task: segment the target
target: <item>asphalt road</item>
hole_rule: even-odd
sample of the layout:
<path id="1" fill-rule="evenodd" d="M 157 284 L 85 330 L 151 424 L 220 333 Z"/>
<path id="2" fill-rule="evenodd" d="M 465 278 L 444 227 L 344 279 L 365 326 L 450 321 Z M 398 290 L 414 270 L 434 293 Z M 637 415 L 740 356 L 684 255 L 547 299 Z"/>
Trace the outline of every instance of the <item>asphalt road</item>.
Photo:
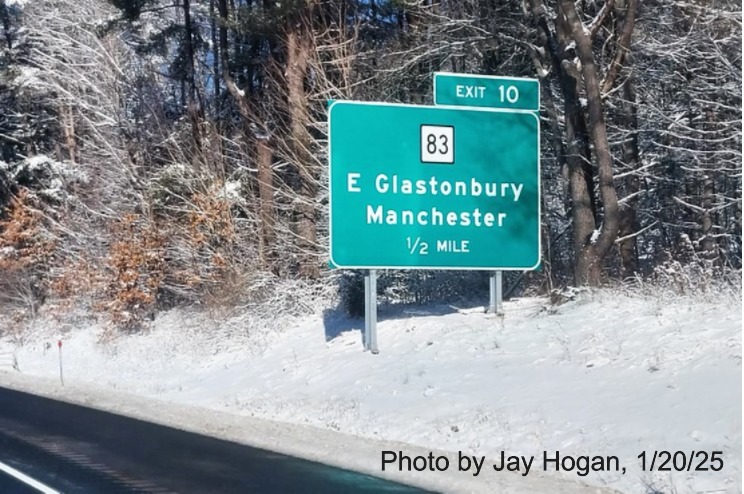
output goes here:
<path id="1" fill-rule="evenodd" d="M 369 476 L 263 450 L 36 396 L 0 387 L 0 461 L 64 494 L 89 493 L 319 493 L 421 493 L 426 491 Z M 0 494 L 22 494 L 37 492 L 0 470 Z"/>

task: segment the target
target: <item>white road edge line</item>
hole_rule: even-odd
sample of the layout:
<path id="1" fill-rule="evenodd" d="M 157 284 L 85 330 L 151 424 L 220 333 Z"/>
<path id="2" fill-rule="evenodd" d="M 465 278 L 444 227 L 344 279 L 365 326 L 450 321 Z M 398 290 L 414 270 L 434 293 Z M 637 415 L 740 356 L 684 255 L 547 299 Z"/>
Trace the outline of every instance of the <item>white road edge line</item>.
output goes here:
<path id="1" fill-rule="evenodd" d="M 60 491 L 55 490 L 46 485 L 11 467 L 1 462 L 0 463 L 0 471 L 3 471 L 24 483 L 36 489 L 45 494 L 61 494 Z"/>

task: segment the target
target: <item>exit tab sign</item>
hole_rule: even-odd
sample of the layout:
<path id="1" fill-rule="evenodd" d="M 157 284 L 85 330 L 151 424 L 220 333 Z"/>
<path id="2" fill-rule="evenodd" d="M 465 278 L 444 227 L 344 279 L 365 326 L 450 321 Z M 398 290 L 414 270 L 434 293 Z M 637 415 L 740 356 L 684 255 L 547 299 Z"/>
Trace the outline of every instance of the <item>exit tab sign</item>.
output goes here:
<path id="1" fill-rule="evenodd" d="M 436 72 L 434 76 L 434 105 L 463 106 L 538 111 L 540 107 L 540 94 L 539 81 L 535 79 Z"/>

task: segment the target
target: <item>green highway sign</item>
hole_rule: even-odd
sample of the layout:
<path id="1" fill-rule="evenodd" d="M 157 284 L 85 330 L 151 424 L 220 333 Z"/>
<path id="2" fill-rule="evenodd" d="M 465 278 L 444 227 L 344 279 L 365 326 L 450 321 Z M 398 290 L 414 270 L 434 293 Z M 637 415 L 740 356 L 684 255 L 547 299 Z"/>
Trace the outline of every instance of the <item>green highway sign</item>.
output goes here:
<path id="1" fill-rule="evenodd" d="M 448 73 L 437 71 L 434 75 L 434 105 L 444 105 L 540 111 L 540 94 L 539 81 L 535 79 Z"/>
<path id="2" fill-rule="evenodd" d="M 330 215 L 330 262 L 339 268 L 378 269 L 481 269 L 528 270 L 536 268 L 540 261 L 539 123 L 535 112 L 336 101 L 329 107 Z"/>

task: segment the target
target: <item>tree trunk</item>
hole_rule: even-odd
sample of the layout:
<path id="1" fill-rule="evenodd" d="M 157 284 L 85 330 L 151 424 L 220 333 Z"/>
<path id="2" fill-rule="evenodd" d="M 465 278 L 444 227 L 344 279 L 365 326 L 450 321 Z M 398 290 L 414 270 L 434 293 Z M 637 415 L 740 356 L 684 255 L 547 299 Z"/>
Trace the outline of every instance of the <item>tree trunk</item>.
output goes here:
<path id="1" fill-rule="evenodd" d="M 701 215 L 701 232 L 700 245 L 705 259 L 713 259 L 715 256 L 714 243 L 712 235 L 712 229 L 713 223 L 711 215 L 711 210 L 714 192 L 714 182 L 709 172 L 703 179 L 703 196 L 702 205 L 703 211 Z"/>
<path id="2" fill-rule="evenodd" d="M 194 55 L 193 40 L 191 16 L 190 4 L 190 0 L 183 0 L 184 24 L 185 30 L 184 37 L 184 41 L 186 48 L 187 65 L 186 68 L 186 79 L 188 83 L 188 90 L 190 99 L 193 100 L 195 95 L 194 61 Z"/>
<path id="3" fill-rule="evenodd" d="M 300 272 L 302 276 L 313 278 L 319 277 L 319 268 L 317 256 L 317 234 L 315 201 L 317 194 L 318 173 L 314 165 L 310 150 L 311 139 L 307 129 L 309 118 L 307 111 L 307 97 L 304 87 L 304 82 L 312 47 L 310 34 L 300 21 L 288 30 L 286 39 L 287 47 L 287 58 L 286 77 L 288 89 L 288 99 L 290 119 L 290 134 L 292 141 L 292 150 L 299 181 L 300 201 L 296 211 L 298 220 L 297 225 L 301 253 Z"/>
<path id="4" fill-rule="evenodd" d="M 628 196 L 620 208 L 619 237 L 629 237 L 619 243 L 619 252 L 623 268 L 624 276 L 633 276 L 638 273 L 638 264 L 636 236 L 632 236 L 638 229 L 637 220 L 638 192 L 640 188 L 640 180 L 637 174 L 631 174 L 628 178 L 625 191 Z M 635 84 L 635 75 L 631 72 L 624 84 L 623 90 L 624 98 L 623 104 L 625 126 L 630 132 L 623 144 L 623 160 L 629 169 L 636 169 L 640 164 L 638 141 L 638 131 L 637 108 Z M 629 66 L 631 62 L 630 54 L 625 59 Z"/>
<path id="5" fill-rule="evenodd" d="M 637 6 L 637 0 L 629 0 L 616 5 L 615 11 L 618 18 L 618 28 L 619 32 L 615 56 L 606 76 L 602 89 L 604 94 L 610 91 L 615 80 L 623 68 L 628 72 L 627 79 L 623 82 L 622 117 L 622 124 L 629 133 L 622 145 L 623 160 L 627 168 L 632 170 L 637 168 L 640 163 L 638 139 L 637 99 L 632 54 L 630 50 L 632 32 L 634 25 Z M 620 208 L 619 226 L 618 237 L 628 237 L 619 244 L 619 252 L 623 268 L 624 276 L 635 276 L 638 272 L 637 238 L 634 234 L 638 229 L 637 219 L 638 193 L 640 189 L 640 180 L 637 174 L 633 173 L 628 178 L 625 189 L 626 197 Z"/>
<path id="6" fill-rule="evenodd" d="M 218 0 L 218 13 L 220 18 L 219 27 L 219 48 L 222 67 L 223 78 L 225 74 L 229 74 L 229 66 L 228 39 L 226 23 L 227 23 L 229 19 L 227 3 L 227 0 Z"/>
<path id="7" fill-rule="evenodd" d="M 577 283 L 595 286 L 600 282 L 602 260 L 607 253 L 617 237 L 619 225 L 619 209 L 615 187 L 613 182 L 612 159 L 610 152 L 599 81 L 592 49 L 592 42 L 586 29 L 578 16 L 573 0 L 561 0 L 561 10 L 571 31 L 572 37 L 576 44 L 577 53 L 581 62 L 581 69 L 587 100 L 589 129 L 595 157 L 600 194 L 604 208 L 603 222 L 598 235 L 593 234 L 589 242 L 585 244 L 577 261 L 575 275 Z"/>
<path id="8" fill-rule="evenodd" d="M 565 118 L 564 129 L 565 146 L 559 145 L 557 151 L 565 150 L 564 160 L 570 196 L 573 234 L 575 284 L 586 284 L 591 279 L 599 279 L 596 257 L 590 252 L 586 252 L 596 226 L 596 201 L 594 195 L 594 172 L 590 164 L 591 156 L 588 131 L 583 109 L 579 98 L 582 75 L 576 62 L 571 46 L 575 41 L 572 28 L 560 11 L 555 21 L 555 36 L 551 31 L 548 21 L 546 10 L 542 0 L 531 0 L 532 14 L 539 31 L 539 37 L 548 56 L 559 81 L 563 97 Z"/>
<path id="9" fill-rule="evenodd" d="M 275 215 L 273 174 L 272 163 L 272 151 L 268 139 L 257 139 L 257 150 L 258 185 L 259 189 L 260 213 L 261 230 L 260 247 L 260 253 L 263 265 L 268 267 L 272 265 L 274 259 L 275 231 L 276 216 Z"/>
<path id="10" fill-rule="evenodd" d="M 71 163 L 78 163 L 78 151 L 74 115 L 73 108 L 69 105 L 64 105 L 61 109 L 62 125 L 68 157 Z"/>
<path id="11" fill-rule="evenodd" d="M 0 21 L 2 21 L 5 40 L 7 45 L 8 50 L 11 50 L 13 48 L 12 43 L 12 36 L 10 14 L 9 16 L 8 10 L 4 2 L 0 4 Z"/>
<path id="12" fill-rule="evenodd" d="M 215 18 L 215 0 L 210 0 L 209 8 L 210 10 L 210 26 L 212 47 L 213 65 L 213 74 L 214 94 L 216 114 L 216 119 L 219 120 L 220 108 L 221 108 L 220 99 L 220 92 L 221 88 L 220 81 L 220 67 L 219 69 L 220 59 L 219 46 L 217 42 L 217 28 Z"/>

